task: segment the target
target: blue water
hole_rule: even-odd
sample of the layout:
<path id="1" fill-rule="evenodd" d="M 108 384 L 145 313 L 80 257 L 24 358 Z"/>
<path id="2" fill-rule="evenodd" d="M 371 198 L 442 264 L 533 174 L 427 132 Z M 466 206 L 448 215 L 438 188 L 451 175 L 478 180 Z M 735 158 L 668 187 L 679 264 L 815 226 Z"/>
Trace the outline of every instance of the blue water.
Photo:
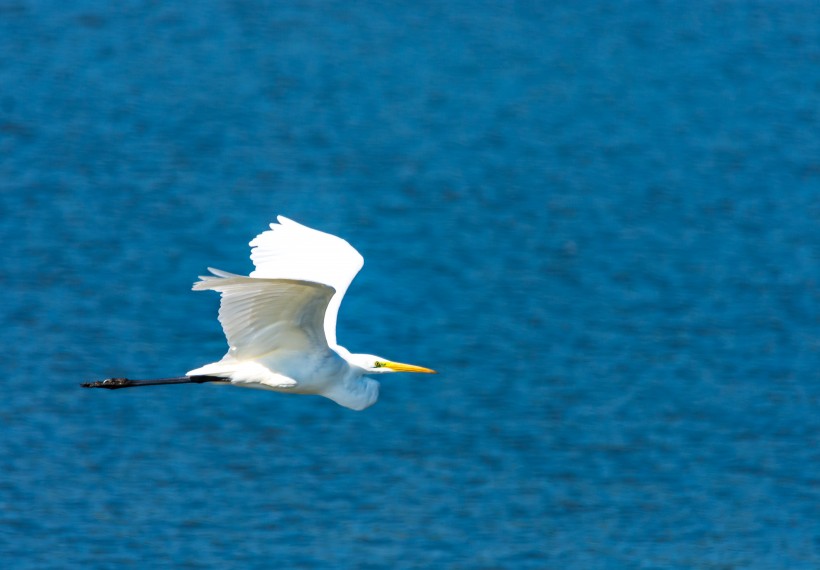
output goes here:
<path id="1" fill-rule="evenodd" d="M 124 2 L 11 0 L 0 4 L 0 301 L 3 397 L 0 401 L 0 556 L 6 568 L 520 568 L 807 569 L 820 567 L 820 13 L 815 2 L 406 2 Z M 367 259 L 341 310 L 339 340 L 350 349 L 440 369 L 439 377 L 390 376 L 376 406 L 358 414 L 323 399 L 208 386 L 177 386 L 112 392 L 80 390 L 79 382 L 119 375 L 135 378 L 175 375 L 220 357 L 226 348 L 216 317 L 217 296 L 188 290 L 207 266 L 248 273 L 248 243 L 277 214 L 346 237 Z"/>

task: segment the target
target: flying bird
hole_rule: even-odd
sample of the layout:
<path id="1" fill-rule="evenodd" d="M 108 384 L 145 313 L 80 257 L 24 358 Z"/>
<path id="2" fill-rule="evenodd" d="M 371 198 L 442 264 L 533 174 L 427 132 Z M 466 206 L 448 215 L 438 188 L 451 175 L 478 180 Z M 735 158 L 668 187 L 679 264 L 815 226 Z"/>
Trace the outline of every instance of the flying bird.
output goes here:
<path id="1" fill-rule="evenodd" d="M 208 267 L 211 275 L 201 277 L 193 286 L 193 291 L 212 290 L 222 294 L 218 316 L 230 348 L 221 360 L 189 371 L 182 377 L 141 380 L 116 378 L 81 384 L 85 387 L 112 389 L 151 385 L 213 382 L 286 393 L 322 395 L 347 408 L 362 410 L 374 404 L 379 396 L 379 382 L 368 376 L 396 372 L 437 373 L 429 368 L 396 362 L 372 354 L 353 354 L 336 342 L 336 321 L 341 301 L 350 284 L 363 265 L 363 257 L 346 240 L 308 227 L 278 215 L 277 222 L 250 242 L 252 261 L 256 269 L 246 277 Z"/>

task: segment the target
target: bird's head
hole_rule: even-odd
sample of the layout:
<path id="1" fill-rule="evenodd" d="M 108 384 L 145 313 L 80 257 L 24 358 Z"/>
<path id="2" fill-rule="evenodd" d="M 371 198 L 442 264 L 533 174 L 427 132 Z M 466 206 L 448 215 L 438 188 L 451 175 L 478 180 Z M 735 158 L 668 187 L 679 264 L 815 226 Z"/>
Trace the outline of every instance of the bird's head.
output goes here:
<path id="1" fill-rule="evenodd" d="M 350 363 L 365 370 L 365 374 L 378 374 L 396 372 L 411 372 L 418 373 L 437 374 L 435 370 L 419 366 L 395 362 L 386 359 L 375 355 L 365 354 L 351 354 L 348 358 Z"/>

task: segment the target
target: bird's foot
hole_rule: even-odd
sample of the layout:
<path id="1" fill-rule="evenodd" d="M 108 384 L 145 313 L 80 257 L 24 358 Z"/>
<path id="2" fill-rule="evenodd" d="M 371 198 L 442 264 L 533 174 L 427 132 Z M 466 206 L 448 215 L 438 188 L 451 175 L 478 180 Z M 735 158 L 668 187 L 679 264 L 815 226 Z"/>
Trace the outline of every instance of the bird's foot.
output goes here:
<path id="1" fill-rule="evenodd" d="M 97 381 L 85 383 L 81 383 L 81 387 L 90 388 L 101 388 L 114 389 L 123 387 L 128 386 L 131 381 L 126 378 L 111 378 L 100 381 Z"/>

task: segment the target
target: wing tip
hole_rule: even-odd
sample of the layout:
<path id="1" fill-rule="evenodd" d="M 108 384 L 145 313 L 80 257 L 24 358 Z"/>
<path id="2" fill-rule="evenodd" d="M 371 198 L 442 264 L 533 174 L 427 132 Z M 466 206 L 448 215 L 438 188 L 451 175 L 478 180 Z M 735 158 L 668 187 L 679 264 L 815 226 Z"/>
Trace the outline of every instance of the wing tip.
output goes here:
<path id="1" fill-rule="evenodd" d="M 211 267 L 207 267 L 208 271 L 212 273 L 215 276 L 221 278 L 242 277 L 242 275 L 237 274 Z"/>
<path id="2" fill-rule="evenodd" d="M 198 276 L 200 280 L 196 282 L 192 285 L 192 290 L 205 290 L 213 288 L 214 282 L 219 280 L 237 277 L 243 277 L 239 275 L 211 267 L 207 268 L 211 275 L 202 275 Z"/>
<path id="3" fill-rule="evenodd" d="M 269 223 L 270 228 L 255 236 L 249 243 L 251 260 L 256 268 L 250 273 L 250 277 L 264 277 L 283 276 L 302 278 L 313 281 L 333 280 L 337 287 L 345 289 L 364 265 L 364 257 L 344 238 L 305 226 L 283 215 L 276 215 L 277 222 Z M 338 278 L 330 271 L 322 268 L 329 263 L 343 273 Z M 316 263 L 316 267 L 308 267 L 307 262 Z"/>
<path id="4" fill-rule="evenodd" d="M 248 244 L 251 248 L 256 248 L 264 245 L 264 241 L 270 237 L 271 233 L 284 226 L 290 224 L 295 224 L 292 220 L 280 215 L 276 215 L 277 222 L 272 222 L 268 224 L 269 229 L 256 235 Z"/>

